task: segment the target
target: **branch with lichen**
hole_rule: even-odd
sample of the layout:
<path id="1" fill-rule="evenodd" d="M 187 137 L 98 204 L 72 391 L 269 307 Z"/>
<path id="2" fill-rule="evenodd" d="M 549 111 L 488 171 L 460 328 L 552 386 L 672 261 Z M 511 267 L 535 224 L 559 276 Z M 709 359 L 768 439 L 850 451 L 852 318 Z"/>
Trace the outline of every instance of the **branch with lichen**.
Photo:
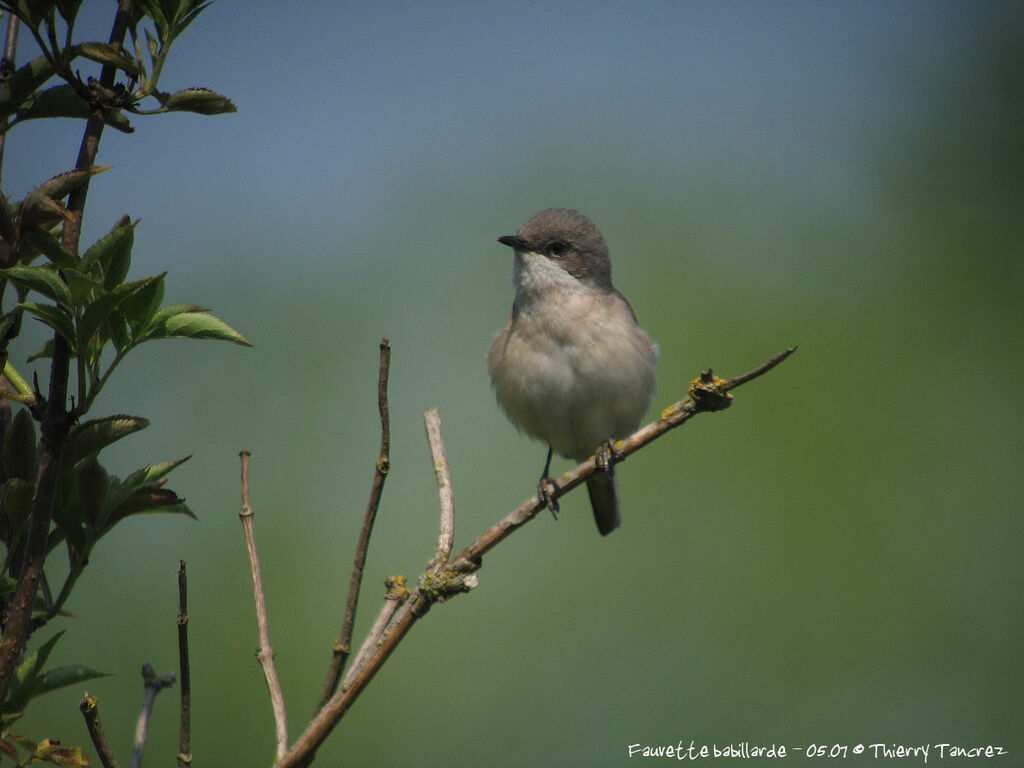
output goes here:
<path id="1" fill-rule="evenodd" d="M 434 604 L 471 590 L 477 586 L 484 555 L 548 507 L 549 500 L 533 495 L 455 555 L 451 555 L 454 532 L 454 505 L 447 459 L 440 436 L 440 422 L 436 409 L 425 413 L 428 438 L 439 491 L 440 509 L 440 532 L 433 556 L 413 589 L 407 589 L 403 577 L 392 577 L 387 583 L 387 593 L 381 610 L 340 686 L 321 706 L 305 731 L 275 763 L 276 768 L 293 768 L 309 765 L 317 750 L 413 626 Z M 605 471 L 700 413 L 724 410 L 733 404 L 731 391 L 768 372 L 795 352 L 795 346 L 774 356 L 764 364 L 744 375 L 728 379 L 719 378 L 709 369 L 692 382 L 686 397 L 662 411 L 658 419 L 613 445 L 604 468 L 592 457 L 558 478 L 549 492 L 550 499 L 557 499 L 582 484 L 596 471 Z"/>

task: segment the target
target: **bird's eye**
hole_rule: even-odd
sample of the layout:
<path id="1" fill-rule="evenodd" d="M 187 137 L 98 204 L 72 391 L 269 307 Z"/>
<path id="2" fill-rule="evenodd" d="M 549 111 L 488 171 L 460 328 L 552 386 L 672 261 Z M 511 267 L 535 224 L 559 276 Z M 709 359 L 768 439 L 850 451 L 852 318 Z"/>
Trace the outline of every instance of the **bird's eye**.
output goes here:
<path id="1" fill-rule="evenodd" d="M 560 257 L 564 255 L 568 249 L 567 245 L 563 242 L 558 241 L 551 243 L 548 249 L 549 254 L 553 257 Z"/>

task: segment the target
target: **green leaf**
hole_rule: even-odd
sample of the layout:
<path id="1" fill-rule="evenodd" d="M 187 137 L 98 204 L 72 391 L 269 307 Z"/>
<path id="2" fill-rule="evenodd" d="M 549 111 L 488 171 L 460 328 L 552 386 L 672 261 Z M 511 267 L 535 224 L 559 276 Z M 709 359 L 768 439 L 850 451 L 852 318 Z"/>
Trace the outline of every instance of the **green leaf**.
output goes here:
<path id="1" fill-rule="evenodd" d="M 86 252 L 81 261 L 81 269 L 88 274 L 92 265 L 98 265 L 103 276 L 104 286 L 110 289 L 122 282 L 130 266 L 135 223 L 126 215 L 117 222 L 108 234 L 96 241 Z"/>
<path id="2" fill-rule="evenodd" d="M 187 0 L 179 4 L 178 19 L 176 26 L 176 34 L 179 34 L 185 30 L 205 8 L 211 4 L 212 0 Z"/>
<path id="3" fill-rule="evenodd" d="M 155 313 L 147 327 L 147 330 L 162 325 L 165 321 L 174 316 L 185 313 L 194 312 L 208 312 L 209 310 L 203 307 L 196 305 L 169 305 L 160 309 Z"/>
<path id="4" fill-rule="evenodd" d="M 92 354 L 89 349 L 89 345 L 101 327 L 103 327 L 116 307 L 125 297 L 114 291 L 104 291 L 100 289 L 102 291 L 100 295 L 87 303 L 85 311 L 78 323 L 77 344 L 83 356 L 92 360 Z M 101 350 L 107 339 L 103 339 L 99 346 Z M 97 359 L 100 351 L 96 350 Z"/>
<path id="5" fill-rule="evenodd" d="M 50 198 L 57 200 L 62 199 L 88 182 L 92 177 L 110 169 L 112 166 L 95 166 L 88 170 L 71 170 L 53 177 L 36 188 L 36 190 Z"/>
<path id="6" fill-rule="evenodd" d="M 17 478 L 8 478 L 0 487 L 0 503 L 9 541 L 5 542 L 9 545 L 18 540 L 29 518 L 35 489 L 34 481 L 24 480 Z"/>
<path id="7" fill-rule="evenodd" d="M 15 214 L 5 194 L 0 191 L 0 240 L 7 241 L 4 245 L 9 247 L 9 242 L 15 240 Z"/>
<path id="8" fill-rule="evenodd" d="M 67 543 L 69 558 L 73 567 L 76 561 L 83 564 L 96 538 L 94 529 L 89 523 L 89 510 L 79 497 L 79 471 L 81 464 L 72 467 L 64 468 L 60 476 L 54 500 L 52 518 L 56 526 L 56 532 L 63 536 Z"/>
<path id="9" fill-rule="evenodd" d="M 18 68 L 0 89 L 0 122 L 5 121 L 18 110 L 25 101 L 40 87 L 54 75 L 54 69 L 46 57 L 41 55 L 37 58 Z"/>
<path id="10" fill-rule="evenodd" d="M 204 88 L 189 88 L 169 94 L 159 94 L 158 98 L 166 110 L 173 111 L 186 111 L 206 115 L 224 114 L 237 112 L 236 106 L 226 97 Z"/>
<path id="11" fill-rule="evenodd" d="M 62 688 L 80 684 L 86 681 L 103 677 L 110 676 L 109 673 L 100 672 L 90 667 L 83 665 L 70 665 L 53 668 L 44 673 L 36 690 L 36 696 Z"/>
<path id="12" fill-rule="evenodd" d="M 82 56 L 95 62 L 120 69 L 136 77 L 140 74 L 140 68 L 135 59 L 127 55 L 122 51 L 108 44 L 96 42 L 87 42 L 78 46 Z"/>
<path id="13" fill-rule="evenodd" d="M 35 750 L 37 745 L 34 741 L 25 737 L 13 734 L 8 734 L 8 737 L 19 746 L 30 751 L 30 752 Z"/>
<path id="14" fill-rule="evenodd" d="M 120 311 L 114 311 L 106 324 L 105 331 L 117 350 L 122 353 L 129 348 L 131 344 L 131 340 L 128 333 L 127 322 Z"/>
<path id="15" fill-rule="evenodd" d="M 9 685 L 7 698 L 3 704 L 3 712 L 8 713 L 23 711 L 29 700 L 34 696 L 39 685 L 42 671 L 55 645 L 64 632 L 59 632 L 49 640 L 32 653 L 28 654 L 17 668 Z"/>
<path id="16" fill-rule="evenodd" d="M 71 430 L 65 450 L 64 462 L 66 466 L 71 466 L 85 458 L 97 455 L 102 449 L 128 435 L 148 427 L 150 422 L 142 417 L 127 415 L 114 415 L 88 421 L 78 425 Z"/>
<path id="17" fill-rule="evenodd" d="M 122 348 L 128 343 L 122 328 L 125 321 L 122 313 L 128 313 L 121 305 L 136 297 L 140 292 L 144 293 L 141 300 L 144 310 L 154 297 L 153 290 L 158 291 L 157 305 L 162 299 L 162 286 L 163 274 L 128 283 L 122 283 L 109 292 L 105 292 L 88 304 L 78 326 L 78 341 L 80 350 L 85 350 L 99 330 L 103 329 L 117 335 L 118 349 Z M 149 289 L 153 284 L 158 284 L 158 289 Z"/>
<path id="18" fill-rule="evenodd" d="M 152 19 L 157 29 L 157 34 L 162 42 L 166 39 L 169 23 L 166 15 L 159 0 L 141 0 L 136 4 L 146 15 Z"/>
<path id="19" fill-rule="evenodd" d="M 103 285 L 102 275 L 91 276 L 77 269 L 67 268 L 62 268 L 62 273 L 69 287 L 73 301 L 75 306 L 83 306 L 87 301 L 92 291 Z M 96 267 L 93 271 L 98 273 L 100 268 Z"/>
<path id="20" fill-rule="evenodd" d="M 36 119 L 66 118 L 83 119 L 89 119 L 91 112 L 90 106 L 70 84 L 60 84 L 38 92 L 26 99 L 16 113 L 16 119 L 18 123 Z"/>
<path id="21" fill-rule="evenodd" d="M 20 329 L 20 314 L 16 308 L 13 312 L 0 314 L 0 349 L 4 348 L 7 342 L 16 337 Z M 17 324 L 19 330 L 14 330 Z"/>
<path id="22" fill-rule="evenodd" d="M 106 498 L 111 485 L 109 475 L 96 458 L 92 457 L 81 462 L 78 466 L 77 478 L 78 486 L 78 504 L 84 508 L 84 517 L 94 528 L 98 528 L 102 523 Z"/>
<path id="23" fill-rule="evenodd" d="M 134 334 L 144 327 L 153 319 L 163 300 L 164 294 L 164 280 L 166 273 L 139 281 L 138 286 L 119 307 Z"/>
<path id="24" fill-rule="evenodd" d="M 27 362 L 32 362 L 39 359 L 53 358 L 53 347 L 54 345 L 52 337 L 41 345 L 39 349 L 38 349 L 27 358 Z"/>
<path id="25" fill-rule="evenodd" d="M 190 458 L 187 456 L 178 460 L 145 467 L 134 472 L 123 481 L 112 478 L 111 486 L 104 504 L 104 510 L 101 516 L 102 528 L 99 535 L 103 535 L 128 515 L 144 512 L 175 512 L 188 515 L 194 519 L 194 515 L 176 494 L 163 488 L 165 476 Z"/>
<path id="26" fill-rule="evenodd" d="M 65 208 L 63 204 L 41 193 L 37 190 L 32 190 L 25 199 L 15 206 L 16 214 L 22 229 L 39 226 L 46 227 L 51 227 L 64 222 L 66 217 Z"/>
<path id="27" fill-rule="evenodd" d="M 122 233 L 119 238 L 115 239 L 116 244 L 110 252 L 110 258 L 105 263 L 104 275 L 105 274 L 104 286 L 110 290 L 121 284 L 124 280 L 130 268 L 131 260 L 131 251 L 134 241 L 134 230 L 135 224 L 130 222 L 126 215 L 122 220 L 123 227 L 119 225 Z"/>
<path id="28" fill-rule="evenodd" d="M 110 516 L 108 525 L 112 525 L 131 515 L 143 513 L 153 513 L 162 512 L 183 514 L 193 519 L 197 518 L 180 497 L 172 490 L 160 487 L 156 484 L 147 484 L 138 488 L 114 510 Z"/>
<path id="29" fill-rule="evenodd" d="M 31 756 L 30 762 L 45 762 L 53 764 L 61 768 L 89 768 L 90 762 L 85 750 L 80 747 L 65 747 L 58 741 L 50 739 L 45 739 L 37 745 Z"/>
<path id="30" fill-rule="evenodd" d="M 16 478 L 29 482 L 35 481 L 37 468 L 36 459 L 37 440 L 34 422 L 27 408 L 19 408 L 3 436 L 2 463 L 5 478 Z"/>
<path id="31" fill-rule="evenodd" d="M 67 23 L 69 27 L 73 27 L 76 16 L 83 0 L 57 0 L 57 7 L 61 16 Z"/>
<path id="32" fill-rule="evenodd" d="M 0 314 L 0 349 L 4 348 L 6 344 L 20 333 L 21 320 L 22 312 L 15 308 L 12 312 Z"/>
<path id="33" fill-rule="evenodd" d="M 105 124 L 125 134 L 130 134 L 134 132 L 134 128 L 128 119 L 121 110 L 111 110 L 105 114 L 104 119 Z"/>
<path id="34" fill-rule="evenodd" d="M 145 33 L 147 40 L 147 46 L 151 59 L 155 64 L 159 49 L 159 45 L 157 40 L 149 29 L 145 28 Z"/>
<path id="35" fill-rule="evenodd" d="M 190 455 L 177 460 L 147 466 L 134 472 L 125 479 L 123 485 L 133 487 L 137 487 L 147 483 L 153 483 L 163 478 L 176 468 L 190 459 Z"/>
<path id="36" fill-rule="evenodd" d="M 61 631 L 55 635 L 43 644 L 34 652 L 26 656 L 15 672 L 15 679 L 22 682 L 37 677 L 46 663 L 56 644 L 65 632 Z"/>
<path id="37" fill-rule="evenodd" d="M 29 246 L 31 250 L 42 254 L 53 264 L 61 269 L 73 268 L 77 263 L 77 259 L 63 247 L 59 239 L 50 230 L 40 227 L 33 227 L 23 234 L 22 239 L 25 244 Z"/>
<path id="38" fill-rule="evenodd" d="M 60 334 L 74 347 L 76 343 L 76 339 L 73 321 L 67 313 L 59 307 L 31 302 L 23 302 L 17 305 L 33 315 L 42 322 Z"/>
<path id="39" fill-rule="evenodd" d="M 251 343 L 240 334 L 225 323 L 207 312 L 187 311 L 169 317 L 150 326 L 151 330 L 146 333 L 147 338 L 187 338 L 224 340 L 250 347 Z"/>
<path id="40" fill-rule="evenodd" d="M 15 266 L 5 269 L 0 269 L 0 275 L 6 278 L 20 287 L 28 290 L 32 290 L 65 306 L 70 309 L 72 303 L 71 296 L 68 286 L 56 271 L 47 267 L 37 266 Z"/>
<path id="41" fill-rule="evenodd" d="M 18 585 L 18 581 L 5 574 L 0 574 L 0 595 L 4 595 L 13 594 L 16 590 Z"/>
<path id="42" fill-rule="evenodd" d="M 37 27 L 44 21 L 46 16 L 55 6 L 57 0 L 19 0 L 18 5 L 19 10 L 24 11 L 32 26 Z"/>

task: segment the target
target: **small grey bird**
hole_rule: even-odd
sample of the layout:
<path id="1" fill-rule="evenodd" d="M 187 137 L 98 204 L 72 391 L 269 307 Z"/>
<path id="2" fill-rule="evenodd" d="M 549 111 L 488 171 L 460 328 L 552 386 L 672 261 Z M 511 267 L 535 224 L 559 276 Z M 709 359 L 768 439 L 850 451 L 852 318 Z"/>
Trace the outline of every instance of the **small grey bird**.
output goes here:
<path id="1" fill-rule="evenodd" d="M 609 248 L 598 228 L 578 211 L 554 208 L 538 212 L 525 223 L 516 235 L 499 237 L 497 241 L 514 249 L 513 267 L 514 303 L 504 327 L 494 338 L 488 355 L 489 371 L 498 403 L 511 422 L 522 432 L 549 445 L 540 491 L 545 496 L 552 451 L 581 462 L 595 454 L 607 456 L 607 441 L 628 436 L 639 424 L 655 394 L 658 348 L 638 323 L 629 302 L 612 284 Z M 586 483 L 599 533 L 605 536 L 621 524 L 617 489 L 609 464 L 606 471 L 593 474 Z"/>

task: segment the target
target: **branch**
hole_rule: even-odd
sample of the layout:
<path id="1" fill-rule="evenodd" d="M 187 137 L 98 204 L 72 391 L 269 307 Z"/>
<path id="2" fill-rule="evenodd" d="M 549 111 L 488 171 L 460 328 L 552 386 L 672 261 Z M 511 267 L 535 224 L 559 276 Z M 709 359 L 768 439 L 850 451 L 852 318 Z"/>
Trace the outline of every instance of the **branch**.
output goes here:
<path id="1" fill-rule="evenodd" d="M 5 700 L 10 679 L 21 656 L 33 628 L 31 615 L 46 558 L 46 542 L 49 532 L 63 455 L 64 443 L 71 425 L 71 417 L 67 410 L 67 395 L 71 355 L 68 341 L 57 332 L 54 336 L 48 396 L 43 405 L 41 416 L 41 457 L 28 527 L 24 558 L 19 565 L 18 586 L 8 608 L 0 651 L 0 702 Z M 63 247 L 74 255 L 78 253 L 82 219 L 89 185 L 88 180 L 70 194 L 66 210 L 61 239 Z M 76 163 L 77 170 L 89 169 L 93 167 L 104 125 L 104 112 L 102 106 L 95 106 L 87 122 Z M 133 0 L 120 0 L 108 44 L 115 49 L 120 49 L 127 31 Z M 99 81 L 107 87 L 112 87 L 116 76 L 116 67 L 104 64 Z"/>
<path id="2" fill-rule="evenodd" d="M 406 587 L 404 576 L 394 576 L 385 580 L 385 585 L 387 589 L 384 602 L 376 619 L 354 659 L 342 685 L 346 689 L 350 686 L 351 682 L 362 670 L 389 628 L 396 612 L 400 609 L 409 598 L 411 593 Z"/>
<path id="3" fill-rule="evenodd" d="M 178 768 L 188 768 L 191 764 L 192 759 L 190 738 L 191 714 L 190 665 L 189 658 L 188 635 L 187 587 L 186 562 L 181 559 L 178 574 L 179 602 L 179 611 L 177 616 L 180 682 L 180 711 L 179 752 L 177 756 Z"/>
<path id="4" fill-rule="evenodd" d="M 130 762 L 131 768 L 141 768 L 143 753 L 148 734 L 148 725 L 157 694 L 164 689 L 173 685 L 175 678 L 174 674 L 157 676 L 152 666 L 147 663 L 142 668 L 142 673 L 144 684 L 144 691 L 143 702 L 136 728 L 133 750 Z"/>
<path id="5" fill-rule="evenodd" d="M 99 757 L 100 761 L 104 768 L 119 768 L 103 729 L 99 716 L 97 700 L 86 693 L 80 703 L 79 708 L 83 715 L 88 732 Z"/>
<path id="6" fill-rule="evenodd" d="M 432 408 L 425 412 L 424 419 L 439 494 L 440 514 L 439 534 L 434 557 L 427 570 L 434 570 L 448 561 L 454 542 L 454 496 L 447 457 L 440 433 L 441 425 L 438 410 Z"/>
<path id="7" fill-rule="evenodd" d="M 356 550 L 343 623 L 339 636 L 333 647 L 333 655 L 317 709 L 318 711 L 334 693 L 351 651 L 351 641 L 362 578 L 370 538 L 381 499 L 383 489 L 390 467 L 390 438 L 388 390 L 391 350 L 389 339 L 385 336 L 380 343 L 380 358 L 378 378 L 378 407 L 381 425 L 381 442 L 370 493 Z"/>
<path id="8" fill-rule="evenodd" d="M 274 664 L 274 655 L 270 641 L 266 605 L 260 566 L 255 541 L 253 521 L 254 514 L 250 504 L 249 491 L 249 452 L 243 450 L 240 454 L 241 460 L 241 475 L 242 505 L 239 515 L 242 524 L 251 570 L 259 639 L 260 646 L 256 652 L 256 656 L 263 669 L 270 695 L 275 722 L 276 742 L 276 758 L 281 759 L 287 748 L 287 728 L 285 706 L 282 692 Z"/>
<path id="9" fill-rule="evenodd" d="M 19 22 L 18 17 L 12 13 L 9 17 L 5 40 L 3 56 L 0 60 L 0 86 L 5 85 L 17 68 L 15 63 Z M 0 138 L 0 169 L 2 169 L 3 158 L 5 146 L 6 133 L 1 133 Z"/>
<path id="10" fill-rule="evenodd" d="M 610 458 L 610 464 L 618 463 L 666 433 L 682 425 L 699 413 L 723 410 L 731 405 L 732 397 L 728 392 L 766 373 L 795 352 L 794 347 L 772 357 L 763 365 L 741 376 L 726 381 L 715 377 L 710 368 L 691 384 L 688 396 L 663 411 L 658 420 L 643 427 L 622 441 L 617 442 Z M 482 556 L 547 507 L 547 502 L 535 496 L 527 500 L 461 552 L 454 557 L 452 567 L 472 571 L 480 569 Z M 592 457 L 559 478 L 550 493 L 551 498 L 558 499 L 587 480 L 598 469 Z"/>
<path id="11" fill-rule="evenodd" d="M 433 604 L 476 587 L 483 556 L 547 507 L 547 502 L 534 495 L 441 567 L 428 567 L 420 580 L 419 586 L 393 608 L 386 604 L 377 623 L 389 616 L 384 630 L 375 625 L 339 690 L 325 703 L 304 732 L 276 764 L 274 768 L 296 768 L 306 764 L 419 618 L 425 615 Z M 763 365 L 744 375 L 728 380 L 715 377 L 710 368 L 692 383 L 687 397 L 664 410 L 658 419 L 616 444 L 609 462 L 617 463 L 702 412 L 723 410 L 732 404 L 730 391 L 766 373 L 792 354 L 795 347 L 774 356 Z M 556 499 L 581 484 L 597 470 L 592 457 L 559 478 L 550 494 Z"/>

